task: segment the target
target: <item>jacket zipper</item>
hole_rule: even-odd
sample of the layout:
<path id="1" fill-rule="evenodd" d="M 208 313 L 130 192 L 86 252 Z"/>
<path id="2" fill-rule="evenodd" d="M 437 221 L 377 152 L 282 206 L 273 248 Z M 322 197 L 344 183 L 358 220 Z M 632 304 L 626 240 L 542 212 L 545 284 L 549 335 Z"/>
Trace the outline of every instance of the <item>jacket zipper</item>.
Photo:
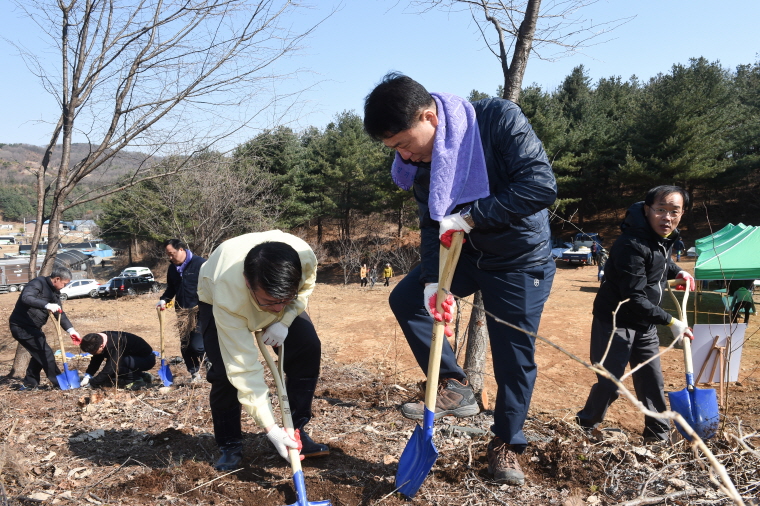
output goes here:
<path id="1" fill-rule="evenodd" d="M 658 243 L 658 245 L 663 251 L 665 260 L 664 267 L 659 280 L 658 285 L 659 298 L 658 301 L 658 306 L 661 304 L 663 295 L 662 290 L 662 281 L 665 274 L 667 270 L 667 260 L 668 258 L 667 251 L 663 245 Z"/>
<path id="2" fill-rule="evenodd" d="M 466 235 L 470 242 L 471 247 L 476 250 L 479 254 L 479 256 L 476 262 L 476 266 L 479 270 L 481 268 L 480 265 L 480 260 L 481 262 L 483 256 L 483 252 L 478 249 L 474 244 L 474 242 L 471 235 L 470 234 L 466 234 Z"/>

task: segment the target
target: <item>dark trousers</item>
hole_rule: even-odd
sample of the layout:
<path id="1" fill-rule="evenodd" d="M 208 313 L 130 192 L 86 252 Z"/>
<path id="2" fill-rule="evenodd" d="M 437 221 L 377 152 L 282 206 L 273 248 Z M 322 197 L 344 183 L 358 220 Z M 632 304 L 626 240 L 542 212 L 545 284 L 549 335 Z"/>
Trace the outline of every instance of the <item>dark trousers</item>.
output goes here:
<path id="1" fill-rule="evenodd" d="M 619 378 L 623 375 L 627 364 L 634 368 L 659 353 L 659 340 L 655 326 L 651 326 L 646 332 L 623 328 L 616 329 L 607 356 L 603 365 L 614 377 Z M 663 377 L 659 358 L 653 360 L 632 375 L 634 388 L 637 398 L 648 410 L 662 412 L 667 409 L 664 391 Z M 597 375 L 597 383 L 592 387 L 584 408 L 577 415 L 580 426 L 593 429 L 602 422 L 609 407 L 619 396 L 616 385 L 604 377 Z M 603 357 L 613 329 L 612 324 L 600 321 L 596 316 L 592 322 L 590 357 L 592 363 L 598 363 Z M 645 422 L 644 436 L 666 439 L 669 431 L 669 421 L 646 416 Z"/>
<path id="2" fill-rule="evenodd" d="M 746 301 L 741 301 L 735 303 L 732 310 L 731 323 L 738 323 L 740 313 L 743 308 L 744 311 L 744 323 L 747 324 L 749 323 L 750 312 L 753 307 L 752 302 Z"/>
<path id="3" fill-rule="evenodd" d="M 311 406 L 319 374 L 321 359 L 321 344 L 311 321 L 304 311 L 291 323 L 286 340 L 283 368 L 286 375 L 286 388 L 295 429 L 302 429 L 312 417 Z M 242 442 L 241 415 L 241 405 L 238 399 L 238 391 L 228 380 L 219 345 L 217 329 L 211 305 L 200 302 L 199 324 L 204 340 L 206 354 L 211 364 L 206 379 L 212 384 L 209 398 L 216 441 L 219 446 Z"/>
<path id="4" fill-rule="evenodd" d="M 139 373 L 151 370 L 156 365 L 156 355 L 152 354 L 145 356 L 134 356 L 130 355 L 121 357 L 119 361 L 119 377 L 129 381 L 137 380 L 141 377 Z"/>
<path id="5" fill-rule="evenodd" d="M 31 356 L 30 360 L 23 383 L 28 386 L 33 387 L 38 385 L 40 381 L 40 373 L 43 369 L 48 379 L 55 387 L 59 386 L 56 376 L 62 373 L 56 362 L 53 350 L 48 344 L 44 333 L 38 328 L 21 326 L 11 323 L 10 328 L 13 338 L 29 352 Z"/>
<path id="6" fill-rule="evenodd" d="M 486 311 L 505 321 L 531 332 L 537 332 L 544 304 L 549 295 L 556 268 L 553 261 L 539 266 L 513 271 L 486 271 L 477 268 L 473 260 L 463 255 L 457 266 L 450 291 L 461 298 L 481 290 Z M 535 343 L 533 337 L 499 323 L 490 317 L 486 318 L 498 391 L 494 411 L 494 423 L 491 429 L 502 440 L 515 446 L 515 450 L 522 451 L 527 444 L 522 428 L 526 418 L 537 373 L 537 366 L 534 361 Z M 423 371 L 427 373 L 433 321 L 423 306 L 424 286 L 419 282 L 420 268 L 416 267 L 401 281 L 390 295 L 389 302 L 416 359 Z M 466 375 L 456 361 L 456 357 L 448 341 L 444 339 L 441 362 L 440 378 L 464 379 Z"/>
<path id="7" fill-rule="evenodd" d="M 391 278 L 389 277 L 385 277 L 384 286 L 389 286 L 389 282 Z"/>
<path id="8" fill-rule="evenodd" d="M 205 355 L 205 351 L 203 335 L 197 326 L 181 343 L 181 353 L 187 369 L 190 374 L 198 372 Z"/>

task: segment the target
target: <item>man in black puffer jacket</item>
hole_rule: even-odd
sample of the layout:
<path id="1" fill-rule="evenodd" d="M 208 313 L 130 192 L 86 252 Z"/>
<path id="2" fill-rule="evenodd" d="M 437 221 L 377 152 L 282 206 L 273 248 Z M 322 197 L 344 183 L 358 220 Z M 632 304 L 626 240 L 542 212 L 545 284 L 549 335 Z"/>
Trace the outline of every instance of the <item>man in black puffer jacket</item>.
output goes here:
<path id="1" fill-rule="evenodd" d="M 421 265 L 411 271 L 392 292 L 389 303 L 422 370 L 427 372 L 433 319 L 430 308 L 438 282 L 439 245 L 457 229 L 468 233 L 451 286 L 451 293 L 463 298 L 480 290 L 487 311 L 527 331 L 537 332 L 545 300 L 549 295 L 556 268 L 551 253 L 548 207 L 557 199 L 557 185 L 546 152 L 517 104 L 501 99 L 485 99 L 472 104 L 457 96 L 430 92 L 411 78 L 392 72 L 365 98 L 365 129 L 374 138 L 397 151 L 391 175 L 402 189 L 413 189 L 418 204 L 421 235 Z M 487 321 L 496 380 L 498 387 L 492 430 L 496 436 L 488 446 L 488 469 L 496 481 L 520 486 L 525 480 L 515 454 L 523 452 L 528 444 L 522 429 L 526 418 L 537 373 L 534 338 L 523 332 L 497 323 L 489 316 Z M 448 341 L 444 339 L 440 373 L 442 387 L 437 397 L 435 416 L 471 416 L 479 412 L 472 390 Z M 402 406 L 402 415 L 414 419 L 424 419 L 423 403 L 409 403 Z"/>
<path id="2" fill-rule="evenodd" d="M 594 301 L 590 351 L 591 363 L 598 363 L 604 355 L 612 334 L 612 341 L 603 366 L 618 379 L 622 376 L 629 362 L 632 369 L 659 353 L 659 340 L 655 325 L 668 325 L 676 338 L 683 336 L 694 338 L 686 324 L 673 317 L 660 307 L 668 279 L 682 278 L 694 290 L 694 278 L 671 260 L 672 247 L 680 237 L 677 227 L 689 199 L 687 191 L 675 186 L 658 186 L 648 192 L 643 202 L 638 202 L 630 207 L 621 226 L 622 234 L 613 245 L 605 265 L 603 282 Z M 663 379 L 659 357 L 632 374 L 636 397 L 651 411 L 662 412 L 667 409 L 663 388 Z M 587 429 L 596 428 L 603 420 L 607 409 L 618 396 L 617 388 L 613 382 L 597 375 L 597 382 L 592 388 L 584 408 L 577 415 L 578 424 Z M 648 442 L 664 441 L 668 439 L 669 421 L 646 416 L 643 437 Z M 616 310 L 616 327 L 613 334 L 613 314 Z M 625 299 L 630 299 L 618 308 L 618 304 Z"/>
<path id="3" fill-rule="evenodd" d="M 170 239 L 163 244 L 170 262 L 167 273 L 167 288 L 161 296 L 157 307 L 164 311 L 168 302 L 175 298 L 175 308 L 177 312 L 178 329 L 180 330 L 181 352 L 187 369 L 193 382 L 201 381 L 200 366 L 205 354 L 203 338 L 197 327 L 198 305 L 199 300 L 197 292 L 200 269 L 206 259 L 192 253 L 185 243 L 177 239 Z"/>
<path id="4" fill-rule="evenodd" d="M 78 345 L 82 340 L 61 308 L 60 289 L 68 284 L 72 276 L 68 268 L 55 265 L 50 276 L 40 276 L 30 281 L 20 294 L 9 320 L 11 335 L 30 353 L 31 357 L 23 383 L 23 389 L 35 389 L 40 381 L 40 371 L 44 370 L 49 380 L 55 387 L 59 386 L 56 376 L 62 373 L 57 365 L 53 351 L 47 342 L 46 337 L 41 329 L 47 323 L 50 312 L 53 312 L 60 321 L 61 326 L 69 333 L 73 342 Z"/>
<path id="5" fill-rule="evenodd" d="M 94 387 L 109 386 L 117 383 L 121 386 L 133 390 L 137 390 L 152 381 L 152 376 L 146 372 L 155 366 L 156 358 L 150 345 L 141 337 L 131 333 L 119 331 L 104 331 L 99 333 L 91 333 L 84 336 L 81 345 L 82 351 L 93 355 L 84 377 L 81 382 L 82 386 L 90 385 Z M 97 373 L 104 361 L 106 362 L 101 371 Z"/>

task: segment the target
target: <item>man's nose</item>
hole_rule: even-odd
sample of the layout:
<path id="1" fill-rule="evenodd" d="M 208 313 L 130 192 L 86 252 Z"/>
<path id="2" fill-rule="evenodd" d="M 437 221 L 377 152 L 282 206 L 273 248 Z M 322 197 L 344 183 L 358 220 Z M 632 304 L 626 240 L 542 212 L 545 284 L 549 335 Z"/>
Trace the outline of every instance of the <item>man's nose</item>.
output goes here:
<path id="1" fill-rule="evenodd" d="M 397 150 L 399 154 L 403 159 L 408 160 L 412 157 L 412 152 L 407 150 L 398 148 Z"/>

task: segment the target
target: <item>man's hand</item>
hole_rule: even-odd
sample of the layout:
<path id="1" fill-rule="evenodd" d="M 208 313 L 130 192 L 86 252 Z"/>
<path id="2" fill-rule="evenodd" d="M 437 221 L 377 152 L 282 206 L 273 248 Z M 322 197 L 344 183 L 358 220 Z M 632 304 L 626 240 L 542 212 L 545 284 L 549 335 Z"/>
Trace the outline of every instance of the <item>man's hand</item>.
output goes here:
<path id="1" fill-rule="evenodd" d="M 457 231 L 462 231 L 468 234 L 473 228 L 464 220 L 458 212 L 444 217 L 440 222 L 439 227 L 439 238 L 445 247 L 450 247 L 453 233 Z"/>
<path id="2" fill-rule="evenodd" d="M 691 328 L 688 327 L 686 323 L 679 320 L 673 317 L 668 326 L 676 339 L 679 339 L 682 335 L 687 337 L 693 341 L 694 337 Z"/>
<path id="3" fill-rule="evenodd" d="M 281 346 L 285 340 L 287 336 L 289 328 L 281 322 L 275 322 L 264 330 L 262 337 L 264 344 L 275 347 Z"/>
<path id="4" fill-rule="evenodd" d="M 443 312 L 442 314 L 437 311 L 437 299 L 438 283 L 431 283 L 425 286 L 424 293 L 425 308 L 432 317 L 437 321 L 451 322 L 453 319 L 453 314 L 456 309 L 456 303 L 453 295 L 448 294 L 445 299 L 441 304 Z"/>
<path id="5" fill-rule="evenodd" d="M 694 277 L 690 274 L 684 270 L 682 270 L 676 275 L 676 279 L 683 279 L 688 285 L 690 291 L 694 291 L 696 286 Z"/>
<path id="6" fill-rule="evenodd" d="M 73 344 L 78 345 L 77 346 L 81 344 L 82 340 L 80 334 L 72 327 L 67 330 L 67 332 L 70 336 L 73 343 Z"/>
<path id="7" fill-rule="evenodd" d="M 91 379 L 91 375 L 87 374 L 86 373 L 80 381 L 80 386 L 84 387 L 85 386 L 89 385 L 90 379 Z"/>
<path id="8" fill-rule="evenodd" d="M 159 301 L 156 305 L 156 307 L 162 311 L 166 310 L 167 306 L 167 304 L 165 300 L 159 300 Z"/>
<path id="9" fill-rule="evenodd" d="M 53 303 L 49 303 L 45 305 L 45 308 L 49 311 L 53 313 L 61 313 L 62 311 L 60 305 Z"/>
<path id="10" fill-rule="evenodd" d="M 290 437 L 285 430 L 277 425 L 273 425 L 267 429 L 267 437 L 281 456 L 289 462 L 288 448 L 296 449 L 300 452 L 302 448 L 302 444 L 300 440 L 300 433 L 297 429 L 295 432 L 295 439 Z M 300 455 L 300 460 L 304 459 L 304 455 Z"/>

